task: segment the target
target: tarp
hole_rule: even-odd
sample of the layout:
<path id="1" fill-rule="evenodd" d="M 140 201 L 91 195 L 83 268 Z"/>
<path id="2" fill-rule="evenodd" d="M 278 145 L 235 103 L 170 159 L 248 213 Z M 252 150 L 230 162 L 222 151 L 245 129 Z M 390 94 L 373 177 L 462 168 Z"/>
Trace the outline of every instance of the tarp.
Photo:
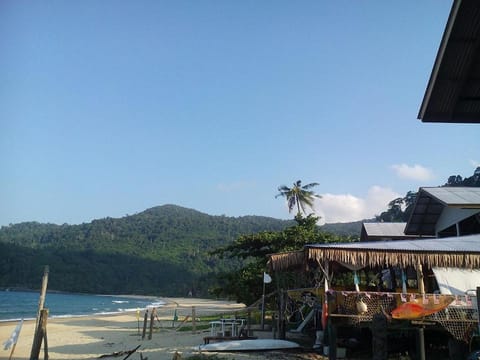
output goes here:
<path id="1" fill-rule="evenodd" d="M 471 295 L 475 296 L 477 286 L 480 286 L 480 270 L 476 269 L 468 270 L 470 269 L 450 268 L 442 268 L 434 267 L 432 269 L 435 275 L 441 294 L 462 295 Z"/>

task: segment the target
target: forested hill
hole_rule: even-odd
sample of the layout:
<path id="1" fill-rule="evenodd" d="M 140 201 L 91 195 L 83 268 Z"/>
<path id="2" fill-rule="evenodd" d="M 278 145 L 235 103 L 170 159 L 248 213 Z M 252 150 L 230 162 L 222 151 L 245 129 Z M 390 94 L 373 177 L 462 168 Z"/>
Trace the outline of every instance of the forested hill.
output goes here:
<path id="1" fill-rule="evenodd" d="M 28 247 L 39 248 L 62 246 L 66 245 L 73 246 L 80 250 L 89 249 L 110 249 L 116 252 L 144 253 L 146 249 L 155 250 L 159 245 L 161 249 L 171 242 L 188 241 L 195 243 L 206 241 L 211 245 L 216 242 L 221 244 L 234 239 L 240 234 L 256 232 L 266 230 L 282 230 L 294 222 L 257 216 L 232 217 L 207 215 L 198 211 L 173 205 L 164 205 L 148 209 L 140 213 L 119 218 L 112 218 L 108 217 L 79 225 L 65 225 L 44 224 L 33 222 L 27 222 L 0 228 L 0 241 Z"/>
<path id="2" fill-rule="evenodd" d="M 361 230 L 363 222 L 371 222 L 372 220 L 363 220 L 359 221 L 343 223 L 332 223 L 326 224 L 320 227 L 321 231 L 334 234 L 339 236 L 346 237 L 360 237 Z"/>
<path id="3" fill-rule="evenodd" d="M 211 250 L 231 242 L 242 234 L 271 230 L 278 231 L 294 224 L 288 221 L 256 216 L 233 217 L 212 216 L 193 210 L 171 205 L 166 205 L 152 208 L 137 214 L 120 218 L 105 218 L 78 225 L 59 225 L 28 222 L 0 227 L 0 287 L 39 288 L 44 264 L 50 264 L 49 289 L 79 292 L 108 293 L 139 293 L 166 295 L 186 295 L 193 287 L 204 296 L 212 276 L 232 265 L 209 255 Z"/>
<path id="4" fill-rule="evenodd" d="M 182 296 L 193 290 L 198 295 L 206 296 L 212 279 L 221 271 L 231 269 L 232 263 L 210 255 L 210 251 L 230 243 L 240 235 L 256 233 L 263 231 L 279 231 L 295 224 L 291 221 L 257 216 L 229 217 L 208 215 L 194 210 L 172 205 L 166 205 L 152 208 L 137 214 L 118 218 L 105 218 L 78 225 L 60 225 L 29 222 L 0 227 L 0 287 L 38 288 L 45 263 L 50 265 L 49 289 L 77 292 L 157 294 L 168 296 Z M 353 235 L 359 235 L 359 226 Z"/>

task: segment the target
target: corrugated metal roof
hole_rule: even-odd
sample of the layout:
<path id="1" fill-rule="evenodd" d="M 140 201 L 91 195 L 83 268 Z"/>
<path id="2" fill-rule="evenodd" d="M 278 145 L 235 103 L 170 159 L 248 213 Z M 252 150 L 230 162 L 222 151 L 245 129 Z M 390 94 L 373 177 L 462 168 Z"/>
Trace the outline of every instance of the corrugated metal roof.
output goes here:
<path id="1" fill-rule="evenodd" d="M 464 208 L 480 208 L 480 187 L 433 187 L 429 188 L 424 186 L 423 190 L 431 195 L 443 203 L 448 206 L 454 206 Z"/>
<path id="2" fill-rule="evenodd" d="M 368 250 L 377 251 L 406 252 L 461 253 L 480 253 L 480 234 L 466 236 L 443 238 L 407 240 L 387 241 L 363 242 L 348 243 L 320 244 L 311 244 L 306 246 L 306 248 L 324 248 L 341 249 L 353 251 L 357 250 L 362 251 Z"/>
<path id="3" fill-rule="evenodd" d="M 480 187 L 424 187 L 420 188 L 409 220 L 405 228 L 405 235 L 431 236 L 435 235 L 435 226 L 445 206 L 461 208 L 476 209 L 480 209 Z"/>
<path id="4" fill-rule="evenodd" d="M 480 40 L 480 0 L 454 0 L 439 48 L 418 116 L 424 122 L 457 122 L 480 123 L 480 77 L 480 48 L 478 44 Z"/>
<path id="5" fill-rule="evenodd" d="M 364 227 L 368 236 L 383 237 L 398 237 L 405 236 L 404 231 L 406 224 L 405 222 L 399 223 L 391 222 L 393 223 L 388 223 L 382 222 L 384 223 L 363 223 L 363 227 Z"/>

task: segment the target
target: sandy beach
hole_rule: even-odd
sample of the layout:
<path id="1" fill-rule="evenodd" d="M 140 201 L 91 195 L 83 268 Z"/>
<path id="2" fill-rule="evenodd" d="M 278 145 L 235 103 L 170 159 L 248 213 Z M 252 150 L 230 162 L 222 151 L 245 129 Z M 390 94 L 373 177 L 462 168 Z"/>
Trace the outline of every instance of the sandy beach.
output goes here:
<path id="1" fill-rule="evenodd" d="M 123 352 L 123 356 L 109 356 L 104 359 L 122 359 L 126 356 L 125 351 L 131 350 L 140 345 L 137 351 L 129 359 L 147 358 L 151 360 L 171 360 L 177 351 L 183 359 L 199 353 L 195 348 L 203 342 L 203 338 L 211 333 L 209 329 L 203 329 L 180 331 L 177 328 L 187 316 L 191 319 L 193 306 L 196 316 L 215 314 L 233 316 L 235 312 L 244 309 L 244 305 L 226 301 L 219 301 L 190 298 L 166 298 L 167 304 L 158 310 L 158 319 L 154 320 L 155 327 L 150 341 L 148 337 L 148 326 L 146 338 L 142 340 L 143 321 L 144 311 L 140 311 L 140 316 L 135 312 L 112 315 L 99 315 L 82 317 L 60 318 L 49 318 L 47 326 L 48 351 L 49 359 L 96 359 L 102 356 Z M 34 335 L 35 321 L 25 321 L 21 330 L 19 338 L 12 359 L 22 360 L 29 359 Z M 247 353 L 221 354 L 221 359 L 263 359 L 288 358 L 280 352 L 266 352 L 264 353 Z M 4 351 L 3 344 L 10 336 L 17 324 L 16 322 L 0 323 L 0 359 L 9 359 L 11 349 Z M 306 355 L 299 357 L 293 354 L 289 358 L 297 358 L 322 359 L 318 356 Z M 271 338 L 272 334 L 268 332 L 257 332 L 254 336 Z M 178 316 L 178 320 L 172 329 L 172 322 L 175 308 Z M 44 357 L 44 349 L 42 345 L 40 360 Z"/>

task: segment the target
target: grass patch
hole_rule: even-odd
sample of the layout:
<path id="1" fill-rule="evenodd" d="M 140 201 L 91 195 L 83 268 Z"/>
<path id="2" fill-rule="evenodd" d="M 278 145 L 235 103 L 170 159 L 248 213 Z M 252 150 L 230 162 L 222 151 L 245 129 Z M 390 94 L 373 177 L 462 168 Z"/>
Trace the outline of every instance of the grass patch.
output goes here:
<path id="1" fill-rule="evenodd" d="M 193 331 L 193 326 L 188 325 L 190 326 L 182 326 L 181 328 L 177 329 L 178 332 L 191 331 Z M 197 325 L 199 324 L 196 325 L 196 330 L 203 330 L 210 329 L 210 325 L 208 324 Z"/>

